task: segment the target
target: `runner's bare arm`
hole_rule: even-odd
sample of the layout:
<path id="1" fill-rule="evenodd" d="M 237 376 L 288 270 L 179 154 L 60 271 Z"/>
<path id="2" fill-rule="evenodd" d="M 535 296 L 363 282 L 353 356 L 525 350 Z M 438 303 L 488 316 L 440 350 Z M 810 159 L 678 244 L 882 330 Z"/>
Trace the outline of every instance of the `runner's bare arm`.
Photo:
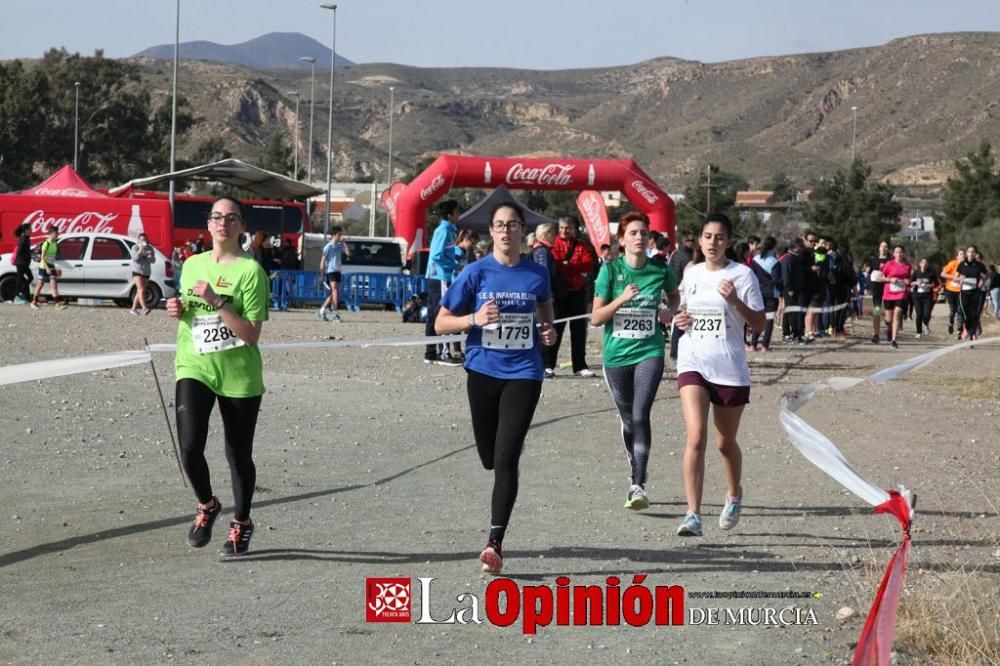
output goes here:
<path id="1" fill-rule="evenodd" d="M 554 318 L 554 308 L 553 301 L 551 300 L 536 305 L 536 317 L 539 321 L 540 333 L 540 339 L 543 345 L 550 346 L 554 344 L 557 336 L 553 322 Z"/>

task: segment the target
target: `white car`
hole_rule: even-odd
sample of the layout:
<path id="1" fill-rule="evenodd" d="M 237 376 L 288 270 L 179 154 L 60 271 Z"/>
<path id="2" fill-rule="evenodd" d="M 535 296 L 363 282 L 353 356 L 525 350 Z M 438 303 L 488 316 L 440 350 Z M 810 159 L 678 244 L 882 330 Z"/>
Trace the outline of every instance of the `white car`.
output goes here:
<path id="1" fill-rule="evenodd" d="M 131 268 L 131 250 L 137 240 L 128 236 L 106 233 L 71 233 L 58 238 L 59 256 L 55 266 L 63 273 L 58 281 L 59 297 L 111 299 L 119 306 L 129 307 L 135 294 L 135 288 Z M 151 273 L 146 292 L 146 303 L 154 307 L 164 298 L 175 296 L 173 263 L 160 251 L 154 247 L 156 259 L 151 266 Z M 0 254 L 0 301 L 10 301 L 16 297 L 16 271 L 12 261 L 12 253 Z M 37 281 L 38 261 L 33 261 L 30 268 Z M 43 294 L 49 295 L 48 288 L 43 288 Z"/>

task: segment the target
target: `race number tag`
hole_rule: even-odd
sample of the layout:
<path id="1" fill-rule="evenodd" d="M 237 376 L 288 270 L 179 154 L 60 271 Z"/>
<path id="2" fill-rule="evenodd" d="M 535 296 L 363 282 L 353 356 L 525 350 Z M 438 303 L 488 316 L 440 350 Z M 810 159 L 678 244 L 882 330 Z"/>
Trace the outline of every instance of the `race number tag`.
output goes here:
<path id="1" fill-rule="evenodd" d="M 525 350 L 533 347 L 533 313 L 501 313 L 499 325 L 484 327 L 482 333 L 482 346 L 490 349 Z"/>
<path id="2" fill-rule="evenodd" d="M 900 284 L 896 282 L 889 282 L 889 291 L 892 293 L 900 293 L 905 291 L 905 284 Z"/>
<path id="3" fill-rule="evenodd" d="M 219 315 L 206 315 L 193 318 L 191 330 L 196 351 L 200 354 L 214 353 L 246 344 L 231 329 L 227 327 Z"/>
<path id="4" fill-rule="evenodd" d="M 917 279 L 917 293 L 926 293 L 930 291 L 931 286 L 931 282 L 926 279 Z"/>
<path id="5" fill-rule="evenodd" d="M 652 336 L 655 329 L 655 319 L 656 311 L 644 308 L 619 308 L 614 316 L 612 337 L 616 338 L 637 339 L 644 339 Z"/>
<path id="6" fill-rule="evenodd" d="M 974 290 L 978 287 L 978 282 L 977 278 L 972 278 L 966 277 L 961 280 L 961 291 L 969 291 Z"/>
<path id="7" fill-rule="evenodd" d="M 726 338 L 725 323 L 725 313 L 722 307 L 707 307 L 691 308 L 687 310 L 692 318 L 692 323 L 685 334 L 690 335 L 693 339 L 712 340 L 720 340 Z"/>

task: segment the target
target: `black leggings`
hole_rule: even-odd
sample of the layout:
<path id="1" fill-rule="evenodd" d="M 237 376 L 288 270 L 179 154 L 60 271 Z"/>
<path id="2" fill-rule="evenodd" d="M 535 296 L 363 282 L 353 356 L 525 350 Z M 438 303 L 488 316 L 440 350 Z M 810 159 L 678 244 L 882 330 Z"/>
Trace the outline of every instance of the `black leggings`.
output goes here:
<path id="1" fill-rule="evenodd" d="M 619 412 L 624 447 L 631 470 L 632 485 L 644 486 L 646 481 L 646 471 L 651 448 L 650 412 L 664 371 L 664 358 L 654 357 L 642 361 L 634 365 L 619 367 L 604 367 L 605 379 Z"/>
<path id="2" fill-rule="evenodd" d="M 491 528 L 506 528 L 514 506 L 518 490 L 518 467 L 526 436 L 541 393 L 542 381 L 522 379 L 500 379 L 468 370 L 467 387 L 474 435 L 479 456 L 485 469 L 494 471 L 494 483 L 491 505 Z"/>
<path id="3" fill-rule="evenodd" d="M 29 265 L 16 265 L 17 278 L 16 279 L 16 295 L 26 300 L 30 300 L 30 284 L 34 278 Z"/>
<path id="4" fill-rule="evenodd" d="M 930 293 L 923 294 L 919 293 L 914 293 L 912 299 L 915 311 L 916 327 L 917 334 L 922 334 L 924 327 L 929 325 L 932 310 L 934 304 Z"/>
<path id="5" fill-rule="evenodd" d="M 977 289 L 972 290 L 965 290 L 960 293 L 959 309 L 959 313 L 962 318 L 961 323 L 969 336 L 977 335 L 980 318 L 980 297 L 981 291 Z"/>
<path id="6" fill-rule="evenodd" d="M 589 322 L 585 317 L 568 322 L 570 328 L 572 369 L 574 373 L 588 368 L 586 360 L 586 341 Z M 587 297 L 586 290 L 570 291 L 564 298 L 554 300 L 554 311 L 556 319 L 560 319 L 585 314 L 587 310 Z M 567 322 L 555 323 L 557 338 L 555 344 L 551 346 L 543 347 L 542 351 L 545 368 L 555 369 L 560 348 Z"/>
<path id="7" fill-rule="evenodd" d="M 945 294 L 947 303 L 949 307 L 949 325 L 951 326 L 956 323 L 956 314 L 958 318 L 957 323 L 959 328 L 961 328 L 964 320 L 959 306 L 960 304 L 960 292 L 946 291 Z"/>
<path id="8" fill-rule="evenodd" d="M 772 335 L 774 326 L 774 320 L 772 316 L 766 320 L 766 324 L 763 333 L 763 338 L 761 341 L 761 333 L 757 332 L 752 333 L 750 344 L 756 347 L 759 341 L 766 348 L 770 348 Z M 765 312 L 773 315 L 777 311 L 778 301 L 777 297 L 763 297 Z"/>
<path id="9" fill-rule="evenodd" d="M 204 384 L 194 379 L 179 379 L 176 384 L 176 423 L 180 443 L 181 463 L 199 502 L 209 503 L 213 495 L 208 467 L 204 454 L 208 434 L 209 420 L 217 399 L 223 420 L 225 439 L 225 452 L 230 467 L 235 506 L 235 519 L 239 521 L 249 520 L 251 503 L 255 486 L 256 472 L 252 458 L 253 440 L 262 396 L 239 398 L 218 396 Z"/>

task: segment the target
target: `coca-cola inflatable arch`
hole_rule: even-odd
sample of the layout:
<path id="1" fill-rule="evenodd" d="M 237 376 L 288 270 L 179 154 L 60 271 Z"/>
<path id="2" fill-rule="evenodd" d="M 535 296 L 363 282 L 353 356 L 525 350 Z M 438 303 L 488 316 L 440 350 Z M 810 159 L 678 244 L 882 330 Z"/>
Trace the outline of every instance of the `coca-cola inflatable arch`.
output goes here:
<path id="1" fill-rule="evenodd" d="M 399 193 L 394 201 L 396 233 L 406 239 L 412 246 L 419 230 L 421 240 L 425 236 L 426 214 L 431 205 L 453 187 L 492 188 L 502 184 L 511 189 L 550 190 L 619 190 L 641 211 L 649 217 L 651 229 L 667 234 L 673 244 L 675 240 L 675 207 L 671 198 L 631 159 L 591 159 L 529 158 L 486 156 L 466 156 L 443 154 Z"/>

